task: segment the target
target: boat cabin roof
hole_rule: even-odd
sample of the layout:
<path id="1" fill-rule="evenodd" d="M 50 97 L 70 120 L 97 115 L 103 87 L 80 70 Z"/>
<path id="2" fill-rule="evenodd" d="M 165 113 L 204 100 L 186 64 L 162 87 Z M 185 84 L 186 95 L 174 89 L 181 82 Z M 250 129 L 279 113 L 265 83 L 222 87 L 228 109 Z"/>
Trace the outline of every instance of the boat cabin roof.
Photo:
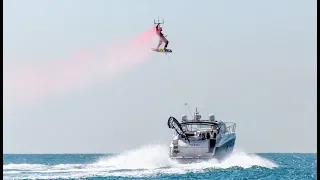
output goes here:
<path id="1" fill-rule="evenodd" d="M 188 121 L 180 123 L 182 125 L 209 125 L 218 126 L 220 123 L 216 121 Z"/>

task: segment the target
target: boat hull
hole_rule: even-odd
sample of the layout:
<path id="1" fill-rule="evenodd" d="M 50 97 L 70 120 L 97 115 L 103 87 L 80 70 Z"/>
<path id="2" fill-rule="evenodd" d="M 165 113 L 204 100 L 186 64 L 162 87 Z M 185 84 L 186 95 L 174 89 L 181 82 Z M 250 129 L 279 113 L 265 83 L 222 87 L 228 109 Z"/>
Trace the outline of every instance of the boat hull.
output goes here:
<path id="1" fill-rule="evenodd" d="M 172 150 L 170 153 L 170 157 L 171 159 L 179 162 L 180 163 L 194 163 L 206 161 L 214 159 L 218 161 L 220 161 L 226 158 L 233 152 L 234 146 L 236 139 L 235 134 L 232 138 L 228 138 L 228 140 L 224 142 L 221 146 L 217 146 L 215 149 L 215 151 L 209 154 L 209 153 L 202 154 L 202 156 L 196 156 L 198 155 L 191 156 L 193 155 L 184 156 L 177 154 L 172 153 Z M 180 152 L 183 153 L 183 146 Z"/>
<path id="2" fill-rule="evenodd" d="M 207 161 L 215 159 L 216 158 L 203 158 L 187 157 L 171 157 L 172 160 L 176 161 L 181 164 L 185 164 L 198 163 Z"/>
<path id="3" fill-rule="evenodd" d="M 217 147 L 216 148 L 214 155 L 215 158 L 221 160 L 229 156 L 232 152 L 233 151 L 236 138 L 234 136 L 234 138 L 228 141 L 221 146 Z"/>

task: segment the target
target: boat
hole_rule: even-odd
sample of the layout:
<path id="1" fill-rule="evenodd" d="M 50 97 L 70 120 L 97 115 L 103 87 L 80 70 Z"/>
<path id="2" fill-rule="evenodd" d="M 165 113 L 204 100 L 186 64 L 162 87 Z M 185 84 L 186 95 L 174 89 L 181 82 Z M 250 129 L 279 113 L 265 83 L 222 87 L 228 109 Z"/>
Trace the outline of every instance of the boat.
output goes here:
<path id="1" fill-rule="evenodd" d="M 169 154 L 170 158 L 176 160 L 184 162 L 191 162 L 207 160 L 214 159 L 218 160 L 222 160 L 230 155 L 233 151 L 236 138 L 236 123 L 232 122 L 225 122 L 216 120 L 214 114 L 210 115 L 207 120 L 202 120 L 197 108 L 193 118 L 194 119 L 188 120 L 187 115 L 182 116 L 181 123 L 175 118 L 170 116 L 167 123 L 169 128 L 174 129 L 173 139 L 170 144 L 170 150 Z"/>

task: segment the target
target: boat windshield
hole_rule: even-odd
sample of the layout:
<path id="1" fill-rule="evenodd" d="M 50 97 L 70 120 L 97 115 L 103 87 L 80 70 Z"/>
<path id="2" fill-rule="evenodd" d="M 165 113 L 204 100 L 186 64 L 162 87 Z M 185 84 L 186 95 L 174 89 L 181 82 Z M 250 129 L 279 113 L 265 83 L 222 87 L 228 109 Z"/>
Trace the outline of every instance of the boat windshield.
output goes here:
<path id="1" fill-rule="evenodd" d="M 213 126 L 211 125 L 201 125 L 195 124 L 191 125 L 189 124 L 185 124 L 187 125 L 182 125 L 183 130 L 186 131 L 198 131 L 207 130 L 211 130 Z"/>

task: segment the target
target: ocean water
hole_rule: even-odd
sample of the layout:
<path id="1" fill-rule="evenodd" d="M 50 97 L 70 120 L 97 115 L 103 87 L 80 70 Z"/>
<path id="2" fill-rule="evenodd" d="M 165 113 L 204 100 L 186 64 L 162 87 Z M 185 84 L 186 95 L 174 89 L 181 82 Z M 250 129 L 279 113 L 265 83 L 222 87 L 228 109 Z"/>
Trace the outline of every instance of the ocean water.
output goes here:
<path id="1" fill-rule="evenodd" d="M 126 151 L 120 154 L 23 154 L 4 154 L 4 162 L 3 169 L 4 179 L 87 179 L 91 180 L 106 179 L 205 179 L 224 179 L 244 180 L 247 179 L 263 179 L 274 180 L 281 179 L 300 180 L 317 179 L 317 159 L 316 154 L 282 153 L 250 154 L 240 150 L 236 150 L 226 159 L 220 162 L 213 160 L 205 162 L 186 164 L 181 164 L 169 159 L 167 147 L 162 145 L 149 145 L 140 148 Z"/>

